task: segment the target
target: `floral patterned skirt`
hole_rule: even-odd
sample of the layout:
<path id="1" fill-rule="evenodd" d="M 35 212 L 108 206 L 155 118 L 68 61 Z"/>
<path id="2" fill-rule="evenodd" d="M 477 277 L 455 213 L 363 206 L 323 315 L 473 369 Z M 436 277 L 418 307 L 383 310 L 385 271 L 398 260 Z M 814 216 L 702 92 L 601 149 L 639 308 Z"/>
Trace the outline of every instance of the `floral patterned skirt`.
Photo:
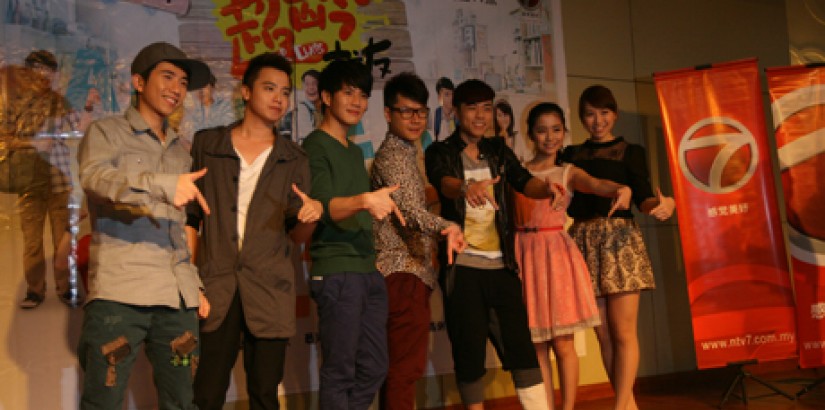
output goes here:
<path id="1" fill-rule="evenodd" d="M 597 297 L 608 295 L 656 288 L 650 261 L 640 229 L 634 220 L 623 218 L 608 218 L 600 217 L 583 221 L 574 221 L 569 231 L 582 253 L 589 270 L 594 291 Z"/>

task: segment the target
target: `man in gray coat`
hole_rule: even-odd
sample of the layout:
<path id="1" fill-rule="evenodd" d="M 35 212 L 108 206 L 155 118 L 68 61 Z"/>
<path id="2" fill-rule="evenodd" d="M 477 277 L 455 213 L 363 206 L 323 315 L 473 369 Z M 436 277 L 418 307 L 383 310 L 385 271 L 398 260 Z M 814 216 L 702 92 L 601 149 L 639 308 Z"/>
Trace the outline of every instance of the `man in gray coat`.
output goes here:
<path id="1" fill-rule="evenodd" d="M 194 169 L 208 168 L 209 173 L 196 183 L 213 210 L 211 216 L 205 216 L 197 203 L 187 207 L 189 244 L 197 243 L 196 262 L 211 308 L 209 317 L 201 323 L 201 360 L 194 382 L 195 402 L 201 410 L 222 409 L 234 364 L 242 340 L 250 409 L 278 409 L 278 385 L 282 379 L 287 341 L 295 332 L 295 297 L 294 274 L 291 256 L 294 244 L 307 240 L 323 210 L 321 203 L 310 199 L 303 193 L 311 189 L 307 155 L 296 144 L 272 130 L 289 108 L 291 65 L 285 58 L 271 52 L 252 58 L 243 77 L 241 91 L 245 104 L 244 118 L 232 125 L 200 131 L 195 135 L 191 152 Z"/>

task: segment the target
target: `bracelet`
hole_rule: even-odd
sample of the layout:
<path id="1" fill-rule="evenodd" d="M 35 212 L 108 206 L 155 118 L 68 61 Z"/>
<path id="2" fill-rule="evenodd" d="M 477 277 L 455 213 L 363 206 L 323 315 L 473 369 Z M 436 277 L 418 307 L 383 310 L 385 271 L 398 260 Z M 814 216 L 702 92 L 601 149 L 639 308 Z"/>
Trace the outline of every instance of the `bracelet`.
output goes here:
<path id="1" fill-rule="evenodd" d="M 470 179 L 466 179 L 465 181 L 464 179 L 460 188 L 460 191 L 463 196 L 466 196 L 468 190 L 471 183 L 475 182 L 474 180 Z"/>

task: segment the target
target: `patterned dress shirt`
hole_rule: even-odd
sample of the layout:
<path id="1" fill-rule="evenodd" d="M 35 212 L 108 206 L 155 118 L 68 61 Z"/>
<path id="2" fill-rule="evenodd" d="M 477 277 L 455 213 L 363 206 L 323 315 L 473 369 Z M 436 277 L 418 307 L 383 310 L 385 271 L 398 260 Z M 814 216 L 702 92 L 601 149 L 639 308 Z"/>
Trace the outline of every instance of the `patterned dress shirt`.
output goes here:
<path id="1" fill-rule="evenodd" d="M 406 219 L 406 226 L 401 226 L 395 218 L 389 217 L 375 223 L 375 243 L 377 254 L 376 266 L 384 276 L 397 272 L 408 272 L 417 276 L 429 287 L 434 287 L 437 277 L 433 264 L 436 237 L 452 223 L 427 210 L 425 198 L 425 182 L 418 169 L 416 158 L 416 148 L 414 144 L 388 132 L 373 161 L 371 181 L 373 189 L 396 185 L 401 187 L 390 195 Z"/>

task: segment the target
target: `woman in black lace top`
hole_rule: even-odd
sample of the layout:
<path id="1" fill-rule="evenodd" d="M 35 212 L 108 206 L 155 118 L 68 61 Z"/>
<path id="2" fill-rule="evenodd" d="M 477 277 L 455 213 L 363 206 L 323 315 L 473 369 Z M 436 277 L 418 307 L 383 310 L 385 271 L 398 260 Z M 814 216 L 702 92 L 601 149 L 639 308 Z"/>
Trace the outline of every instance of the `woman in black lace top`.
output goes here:
<path id="1" fill-rule="evenodd" d="M 615 410 L 637 410 L 632 390 L 639 363 L 637 328 L 640 290 L 655 288 L 650 261 L 638 226 L 630 209 L 614 212 L 611 218 L 606 217 L 611 208 L 611 199 L 577 192 L 574 196 L 567 213 L 576 220 L 569 230 L 584 255 L 590 272 L 603 323 L 595 329 L 601 347 L 602 357 L 606 371 L 616 393 Z M 579 106 L 580 119 L 591 137 L 584 143 L 568 147 L 563 154 L 564 161 L 572 163 L 594 177 L 605 179 L 629 186 L 633 193 L 633 201 L 639 210 L 660 220 L 666 220 L 672 215 L 675 205 L 673 198 L 662 195 L 659 190 L 654 194 L 650 184 L 644 148 L 614 135 L 613 130 L 618 113 L 616 100 L 609 89 L 599 84 L 586 89 L 580 97 Z"/>

